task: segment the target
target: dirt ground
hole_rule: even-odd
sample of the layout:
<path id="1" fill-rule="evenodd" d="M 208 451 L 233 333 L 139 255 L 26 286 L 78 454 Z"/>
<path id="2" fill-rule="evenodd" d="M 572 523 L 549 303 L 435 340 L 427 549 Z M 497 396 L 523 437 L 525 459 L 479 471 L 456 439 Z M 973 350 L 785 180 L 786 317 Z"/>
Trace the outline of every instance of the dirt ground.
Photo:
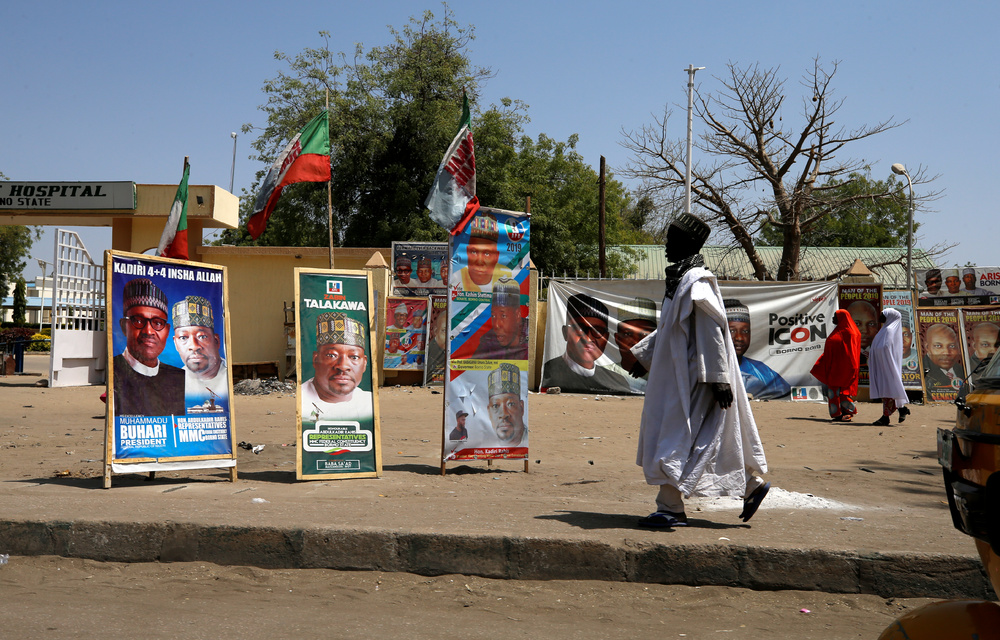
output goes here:
<path id="1" fill-rule="evenodd" d="M 45 556 L 13 559 L 0 569 L 0 634 L 7 638 L 229 638 L 354 637 L 431 639 L 466 638 L 539 638 L 554 639 L 651 637 L 666 638 L 873 639 L 901 614 L 931 600 L 888 600 L 876 597 L 796 591 L 765 592 L 721 587 L 693 587 L 586 581 L 540 581 L 496 580 L 456 575 L 428 577 L 402 573 L 344 572 L 324 570 L 268 570 L 251 567 L 223 567 L 206 563 L 120 564 Z"/>
<path id="2" fill-rule="evenodd" d="M 446 476 L 440 476 L 442 394 L 423 387 L 383 388 L 380 394 L 383 478 L 296 482 L 294 395 L 238 396 L 234 403 L 236 440 L 265 445 L 258 455 L 238 449 L 238 483 L 230 484 L 219 469 L 161 473 L 153 483 L 138 474 L 115 475 L 112 489 L 100 491 L 104 442 L 104 407 L 97 387 L 45 388 L 33 386 L 39 377 L 0 377 L 0 500 L 10 496 L 4 516 L 30 519 L 73 518 L 151 522 L 170 520 L 211 524 L 380 528 L 421 532 L 452 532 L 597 539 L 613 543 L 648 540 L 759 545 L 780 548 L 811 548 L 976 555 L 972 541 L 952 527 L 936 454 L 936 428 L 954 426 L 955 407 L 948 405 L 916 406 L 906 423 L 883 428 L 869 424 L 880 415 L 880 404 L 862 404 L 855 424 L 830 424 L 825 403 L 752 402 L 769 463 L 773 490 L 749 525 L 737 520 L 743 503 L 739 499 L 688 500 L 690 528 L 672 531 L 646 531 L 635 528 L 636 519 L 654 510 L 654 489 L 645 484 L 634 453 L 643 398 L 530 394 L 528 416 L 531 433 L 529 472 L 525 474 L 523 460 L 448 464 Z"/>
<path id="3" fill-rule="evenodd" d="M 753 407 L 768 457 L 772 492 L 750 524 L 739 523 L 740 500 L 689 500 L 690 527 L 665 532 L 636 529 L 635 520 L 653 509 L 653 494 L 633 460 L 642 399 L 569 395 L 530 395 L 531 455 L 527 474 L 522 461 L 453 464 L 440 476 L 442 395 L 424 387 L 381 389 L 383 477 L 378 479 L 295 482 L 295 404 L 291 393 L 235 398 L 235 440 L 266 445 L 259 455 L 240 449 L 236 484 L 218 470 L 163 473 L 150 483 L 141 475 L 115 476 L 111 490 L 101 489 L 105 410 L 97 387 L 53 389 L 34 386 L 39 376 L 0 377 L 0 502 L 4 518 L 314 526 L 553 537 L 627 544 L 645 541 L 976 555 L 973 541 L 952 528 L 935 451 L 935 429 L 953 427 L 955 410 L 951 405 L 916 406 L 905 424 L 876 428 L 881 405 L 863 404 L 855 424 L 831 424 L 822 403 L 756 402 Z M 579 637 L 581 631 L 598 638 L 652 631 L 661 637 L 873 638 L 901 613 L 928 600 L 887 600 L 873 596 L 581 581 L 503 581 L 475 577 L 224 567 L 205 563 L 123 564 L 74 559 L 14 556 L 0 570 L 0 623 L 4 637 L 113 637 L 131 633 L 146 637 L 285 637 L 314 629 L 428 637 Z M 29 362 L 29 371 L 45 369 L 41 360 Z"/>

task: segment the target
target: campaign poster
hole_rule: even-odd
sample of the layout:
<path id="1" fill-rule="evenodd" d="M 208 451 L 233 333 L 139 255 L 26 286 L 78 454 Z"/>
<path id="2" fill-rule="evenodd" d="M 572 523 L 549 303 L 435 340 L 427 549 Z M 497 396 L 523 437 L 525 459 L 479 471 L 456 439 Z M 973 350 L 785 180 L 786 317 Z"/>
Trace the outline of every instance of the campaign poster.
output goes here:
<path id="1" fill-rule="evenodd" d="M 543 389 L 558 387 L 564 392 L 601 394 L 644 395 L 649 373 L 637 370 L 632 348 L 657 328 L 662 306 L 663 280 L 608 280 L 568 281 L 552 280 L 548 289 L 547 316 L 541 383 Z M 770 282 L 721 282 L 720 287 L 730 335 L 746 391 L 756 400 L 810 399 L 810 393 L 818 394 L 818 381 L 809 373 L 833 328 L 832 321 L 837 302 L 835 282 L 780 283 Z"/>
<path id="2" fill-rule="evenodd" d="M 869 387 L 868 357 L 872 343 L 881 326 L 879 319 L 882 308 L 882 284 L 851 284 L 843 284 L 838 287 L 838 308 L 845 309 L 849 312 L 861 335 L 860 345 L 861 349 L 860 360 L 859 387 Z"/>
<path id="3" fill-rule="evenodd" d="M 987 358 L 994 356 L 997 350 L 997 343 L 1000 336 L 1000 307 L 961 309 L 961 325 L 964 333 L 965 349 L 965 366 L 970 378 L 971 385 L 976 385 L 982 373 L 980 366 Z"/>
<path id="4" fill-rule="evenodd" d="M 906 291 L 884 291 L 882 295 L 882 305 L 883 309 L 892 307 L 897 310 L 901 316 L 903 347 L 901 371 L 904 389 L 921 390 L 922 384 L 918 346 L 914 336 L 916 326 L 913 315 L 912 292 Z"/>
<path id="5" fill-rule="evenodd" d="M 921 365 L 924 370 L 924 396 L 926 401 L 935 402 L 954 402 L 966 375 L 962 345 L 962 329 L 959 322 L 959 309 L 930 309 L 918 307 L 916 311 L 921 351 Z"/>
<path id="6" fill-rule="evenodd" d="M 393 296 L 417 296 L 446 295 L 449 271 L 448 256 L 448 242 L 392 242 L 393 273 L 392 292 Z"/>
<path id="7" fill-rule="evenodd" d="M 384 350 L 383 370 L 412 370 L 423 371 L 425 364 L 428 309 L 428 297 L 388 297 L 386 307 L 386 332 Z"/>
<path id="8" fill-rule="evenodd" d="M 448 329 L 447 296 L 430 296 L 430 321 L 428 325 L 428 330 L 424 385 L 443 385 L 445 377 L 448 345 Z"/>
<path id="9" fill-rule="evenodd" d="M 372 351 L 374 341 L 373 290 L 370 273 L 363 271 L 303 269 L 298 267 L 295 271 L 296 333 L 298 344 L 296 355 L 297 385 L 296 462 L 296 478 L 302 480 L 378 477 L 382 474 L 378 393 L 375 377 L 377 353 Z"/>
<path id="10" fill-rule="evenodd" d="M 529 219 L 526 213 L 481 208 L 460 233 L 452 237 L 448 311 L 448 350 L 442 461 L 482 459 L 526 459 L 528 455 L 528 333 L 530 241 Z"/>
<path id="11" fill-rule="evenodd" d="M 106 252 L 108 350 L 110 354 L 107 391 L 106 463 L 106 486 L 110 486 L 110 472 L 120 473 L 178 469 L 236 467 L 231 400 L 232 382 L 228 362 L 230 337 L 225 267 L 114 251 Z"/>
<path id="12" fill-rule="evenodd" d="M 973 267 L 939 268 L 915 270 L 914 278 L 918 293 L 918 306 L 945 307 L 995 305 L 1000 304 L 1000 267 Z"/>

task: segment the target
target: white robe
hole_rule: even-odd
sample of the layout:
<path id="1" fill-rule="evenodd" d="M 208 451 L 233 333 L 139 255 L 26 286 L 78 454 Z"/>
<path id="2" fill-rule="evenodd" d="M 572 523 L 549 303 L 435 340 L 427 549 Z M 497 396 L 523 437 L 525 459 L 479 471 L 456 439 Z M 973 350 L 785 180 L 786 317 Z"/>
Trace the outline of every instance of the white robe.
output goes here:
<path id="1" fill-rule="evenodd" d="M 315 388 L 313 377 L 302 383 L 301 392 L 301 416 L 303 421 L 331 420 L 344 421 L 357 421 L 362 422 L 373 418 L 373 393 L 357 388 L 353 390 L 351 399 L 344 402 L 334 403 L 323 401 Z"/>
<path id="2" fill-rule="evenodd" d="M 693 268 L 683 275 L 673 299 L 665 299 L 657 330 L 631 350 L 650 370 L 641 423 L 637 458 L 649 485 L 674 485 L 684 496 L 743 496 L 748 482 L 748 472 L 767 473 L 766 459 L 746 393 L 729 330 L 722 299 L 715 276 L 703 268 Z M 734 403 L 723 411 L 714 400 L 711 382 L 726 382 L 732 387 Z"/>
<path id="3" fill-rule="evenodd" d="M 883 311 L 887 321 L 873 339 L 868 359 L 869 375 L 869 398 L 890 398 L 895 400 L 897 409 L 907 404 L 908 400 L 901 376 L 902 360 L 902 331 L 901 314 L 895 309 L 886 307 Z"/>

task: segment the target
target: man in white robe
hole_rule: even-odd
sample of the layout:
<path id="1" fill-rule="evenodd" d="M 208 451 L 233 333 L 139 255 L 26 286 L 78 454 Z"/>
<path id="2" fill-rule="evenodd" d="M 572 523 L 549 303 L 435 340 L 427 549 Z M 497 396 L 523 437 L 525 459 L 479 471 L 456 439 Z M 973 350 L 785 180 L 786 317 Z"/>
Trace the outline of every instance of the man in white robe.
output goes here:
<path id="1" fill-rule="evenodd" d="M 715 276 L 704 267 L 699 251 L 711 231 L 703 221 L 684 213 L 667 228 L 667 259 L 673 263 L 667 270 L 667 289 L 657 330 L 631 350 L 641 364 L 650 370 L 641 423 L 637 459 L 648 484 L 659 486 L 655 512 L 639 521 L 640 527 L 667 528 L 686 525 L 683 498 L 687 496 L 715 496 L 738 495 L 744 497 L 744 509 L 740 516 L 745 523 L 753 516 L 770 487 L 759 475 L 767 472 L 765 457 L 745 390 L 722 299 Z"/>

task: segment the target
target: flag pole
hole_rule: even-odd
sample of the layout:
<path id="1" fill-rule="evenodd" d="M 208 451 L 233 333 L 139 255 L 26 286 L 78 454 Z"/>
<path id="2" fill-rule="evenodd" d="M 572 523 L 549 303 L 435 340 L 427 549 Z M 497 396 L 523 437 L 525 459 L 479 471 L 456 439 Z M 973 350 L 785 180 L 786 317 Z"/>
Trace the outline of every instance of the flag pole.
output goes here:
<path id="1" fill-rule="evenodd" d="M 327 183 L 328 207 L 328 224 L 329 246 L 329 268 L 334 269 L 334 245 L 332 223 L 333 225 L 332 204 L 332 171 L 331 176 Z M 326 91 L 326 105 L 327 113 L 329 114 L 329 89 L 327 86 Z M 329 115 L 327 116 L 327 123 L 329 129 Z"/>

